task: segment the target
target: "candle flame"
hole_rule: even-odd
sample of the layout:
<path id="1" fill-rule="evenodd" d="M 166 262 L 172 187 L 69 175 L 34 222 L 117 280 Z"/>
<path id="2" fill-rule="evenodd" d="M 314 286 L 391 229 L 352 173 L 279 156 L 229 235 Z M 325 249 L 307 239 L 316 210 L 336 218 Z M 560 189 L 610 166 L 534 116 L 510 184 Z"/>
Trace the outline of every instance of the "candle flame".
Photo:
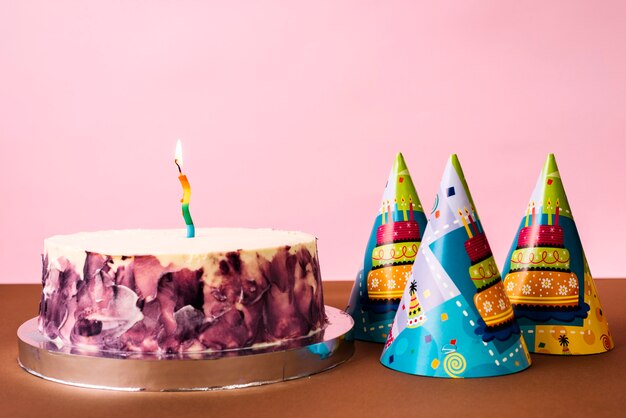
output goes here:
<path id="1" fill-rule="evenodd" d="M 182 144 L 180 139 L 178 139 L 176 144 L 175 157 L 175 161 L 178 166 L 181 167 L 183 166 L 183 159 Z"/>
<path id="2" fill-rule="evenodd" d="M 558 197 L 556 200 L 556 205 L 558 208 L 560 203 Z"/>

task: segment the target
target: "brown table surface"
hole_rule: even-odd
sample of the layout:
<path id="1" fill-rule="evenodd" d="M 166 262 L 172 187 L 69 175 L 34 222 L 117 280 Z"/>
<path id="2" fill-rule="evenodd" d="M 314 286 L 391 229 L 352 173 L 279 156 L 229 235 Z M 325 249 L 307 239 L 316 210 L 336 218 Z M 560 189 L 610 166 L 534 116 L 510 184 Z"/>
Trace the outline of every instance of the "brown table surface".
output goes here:
<path id="1" fill-rule="evenodd" d="M 385 368 L 378 361 L 382 345 L 356 341 L 356 352 L 353 358 L 337 368 L 308 378 L 258 387 L 216 392 L 153 393 L 149 392 L 129 393 L 77 388 L 46 381 L 30 375 L 20 369 L 16 362 L 17 352 L 16 331 L 19 325 L 37 314 L 40 285 L 0 285 L 0 414 L 4 417 L 31 416 L 54 417 L 60 416 L 69 417 L 123 416 L 144 417 L 236 416 L 245 417 L 268 416 L 378 416 L 413 417 L 434 414 L 438 416 L 564 416 L 624 416 L 626 404 L 626 279 L 597 281 L 598 290 L 617 346 L 613 351 L 600 355 L 562 357 L 534 354 L 532 368 L 517 374 L 493 378 L 456 380 L 431 378 L 408 375 Z M 324 282 L 326 305 L 345 308 L 352 282 Z"/>

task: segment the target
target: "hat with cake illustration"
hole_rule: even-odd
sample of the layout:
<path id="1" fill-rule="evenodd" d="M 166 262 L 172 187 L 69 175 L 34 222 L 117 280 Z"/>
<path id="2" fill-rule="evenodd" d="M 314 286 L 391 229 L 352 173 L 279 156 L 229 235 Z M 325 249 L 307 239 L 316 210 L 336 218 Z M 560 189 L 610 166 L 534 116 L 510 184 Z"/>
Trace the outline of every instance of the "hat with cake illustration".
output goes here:
<path id="1" fill-rule="evenodd" d="M 561 179 L 554 155 L 549 154 L 522 219 L 503 269 L 505 289 L 514 309 L 515 315 L 531 352 L 551 354 L 590 354 L 606 352 L 615 346 L 585 256 L 577 229 Z"/>
<path id="2" fill-rule="evenodd" d="M 394 316 L 411 272 L 412 265 L 420 245 L 422 234 L 426 226 L 426 218 L 403 156 L 400 152 L 396 157 L 385 188 L 371 234 L 366 249 L 362 266 L 358 273 L 351 295 L 347 312 L 353 317 L 355 324 L 353 336 L 357 339 L 374 342 L 385 342 Z"/>
<path id="3" fill-rule="evenodd" d="M 481 221 L 478 215 L 457 157 L 452 155 L 447 164 L 414 265 L 382 353 L 381 363 L 394 370 L 424 376 L 451 378 L 499 376 L 517 372 L 530 367 L 530 357 L 506 294 Z"/>

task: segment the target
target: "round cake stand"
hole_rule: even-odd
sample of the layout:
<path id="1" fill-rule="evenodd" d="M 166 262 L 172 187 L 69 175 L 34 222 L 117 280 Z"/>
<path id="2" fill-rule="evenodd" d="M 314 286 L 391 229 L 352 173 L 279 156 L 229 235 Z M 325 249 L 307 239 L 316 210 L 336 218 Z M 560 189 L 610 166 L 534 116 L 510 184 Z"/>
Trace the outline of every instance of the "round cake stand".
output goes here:
<path id="1" fill-rule="evenodd" d="M 203 391 L 230 389 L 274 383 L 309 376 L 332 368 L 348 360 L 355 351 L 352 338 L 346 338 L 353 325 L 352 317 L 340 310 L 326 305 L 326 312 L 329 322 L 319 340 L 296 348 L 280 349 L 251 355 L 249 349 L 243 354 L 232 351 L 188 354 L 183 358 L 159 359 L 149 355 L 121 353 L 105 353 L 106 357 L 98 353 L 76 354 L 57 347 L 38 331 L 36 318 L 27 321 L 18 328 L 18 361 L 20 366 L 29 373 L 47 380 L 80 387 L 124 391 Z"/>

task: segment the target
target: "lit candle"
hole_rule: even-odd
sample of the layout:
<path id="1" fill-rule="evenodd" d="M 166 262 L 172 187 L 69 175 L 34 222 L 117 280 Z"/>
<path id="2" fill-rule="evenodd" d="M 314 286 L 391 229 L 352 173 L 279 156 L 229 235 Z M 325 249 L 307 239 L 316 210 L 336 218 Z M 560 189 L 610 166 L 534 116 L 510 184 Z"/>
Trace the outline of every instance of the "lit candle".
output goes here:
<path id="1" fill-rule="evenodd" d="M 382 224 L 384 225 L 386 223 L 385 220 L 385 207 L 384 202 L 385 201 L 381 202 L 381 208 Z"/>
<path id="2" fill-rule="evenodd" d="M 388 221 L 389 223 L 393 223 L 394 222 L 394 218 L 393 215 L 391 211 L 390 204 L 390 202 L 391 201 L 387 200 L 387 205 Z"/>
<path id="3" fill-rule="evenodd" d="M 186 176 L 182 172 L 183 160 L 182 145 L 180 139 L 176 143 L 175 159 L 175 163 L 179 171 L 179 180 L 183 188 L 183 198 L 181 199 L 182 205 L 182 212 L 187 228 L 187 237 L 192 239 L 195 235 L 195 228 L 190 213 L 189 208 L 190 196 L 191 192 L 189 183 Z"/>
<path id="4" fill-rule="evenodd" d="M 525 223 L 525 227 L 528 227 L 529 223 L 530 207 L 530 205 L 531 207 L 530 202 L 527 207 Z"/>
<path id="5" fill-rule="evenodd" d="M 476 224 L 477 231 L 478 233 L 482 233 L 483 232 L 482 228 L 482 224 L 478 216 L 478 214 L 473 206 L 470 206 L 471 211 L 474 215 L 474 217 Z"/>
<path id="6" fill-rule="evenodd" d="M 555 221 L 555 225 L 559 226 L 559 211 L 560 211 L 559 207 L 560 203 L 558 197 L 556 200 L 556 204 Z"/>
<path id="7" fill-rule="evenodd" d="M 409 204 L 410 220 L 413 221 L 414 221 L 413 206 L 412 197 L 410 194 L 409 199 Z"/>
<path id="8" fill-rule="evenodd" d="M 473 235 L 463 215 L 463 213 L 459 208 L 458 213 L 465 228 L 467 234 L 470 239 L 473 238 Z"/>
<path id="9" fill-rule="evenodd" d="M 546 211 L 548 216 L 548 225 L 552 225 L 552 212 L 551 201 L 549 197 L 547 203 L 546 207 Z"/>
<path id="10" fill-rule="evenodd" d="M 399 207 L 398 203 L 397 198 L 394 198 L 394 212 L 397 213 L 399 212 Z"/>
<path id="11" fill-rule="evenodd" d="M 408 221 L 407 210 L 406 206 L 406 202 L 404 196 L 402 196 L 401 201 L 402 206 L 403 216 L 404 221 Z"/>
<path id="12" fill-rule="evenodd" d="M 531 204 L 532 205 L 531 220 L 531 225 L 534 225 L 535 219 L 535 203 L 533 200 Z"/>
<path id="13" fill-rule="evenodd" d="M 464 207 L 465 212 L 470 222 L 472 230 L 476 230 L 476 234 L 477 236 L 479 232 L 477 227 L 471 215 L 466 207 Z"/>

